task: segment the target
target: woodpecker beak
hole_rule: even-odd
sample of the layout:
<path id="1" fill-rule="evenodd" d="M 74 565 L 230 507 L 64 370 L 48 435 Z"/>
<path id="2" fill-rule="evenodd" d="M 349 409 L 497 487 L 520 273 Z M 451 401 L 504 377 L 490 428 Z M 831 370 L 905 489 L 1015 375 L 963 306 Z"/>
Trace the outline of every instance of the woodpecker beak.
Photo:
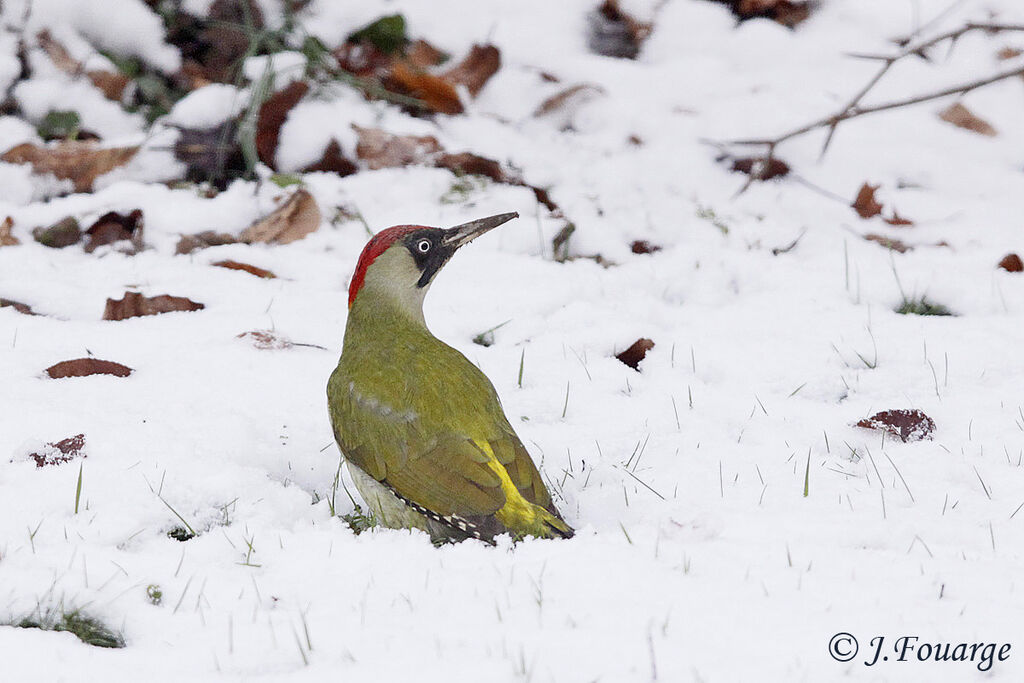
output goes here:
<path id="1" fill-rule="evenodd" d="M 517 212 L 510 212 L 496 215 L 476 220 L 444 230 L 442 245 L 453 251 L 470 242 L 479 236 L 519 216 Z"/>

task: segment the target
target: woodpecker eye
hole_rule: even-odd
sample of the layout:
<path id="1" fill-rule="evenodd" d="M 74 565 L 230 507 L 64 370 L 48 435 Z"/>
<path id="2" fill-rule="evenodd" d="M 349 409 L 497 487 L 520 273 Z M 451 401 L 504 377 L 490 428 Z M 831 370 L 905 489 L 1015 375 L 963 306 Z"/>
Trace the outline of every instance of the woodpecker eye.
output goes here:
<path id="1" fill-rule="evenodd" d="M 426 239 L 421 239 L 416 246 L 417 250 L 421 253 L 426 253 L 430 250 L 431 246 L 430 240 Z"/>

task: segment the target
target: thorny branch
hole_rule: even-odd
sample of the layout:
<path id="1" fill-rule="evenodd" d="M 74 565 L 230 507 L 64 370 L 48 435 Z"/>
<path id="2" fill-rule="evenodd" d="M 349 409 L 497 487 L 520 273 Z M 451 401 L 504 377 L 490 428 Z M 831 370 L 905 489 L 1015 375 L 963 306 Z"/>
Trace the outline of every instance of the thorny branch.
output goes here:
<path id="1" fill-rule="evenodd" d="M 945 41 L 950 41 L 950 49 L 959 38 L 970 32 L 978 30 L 992 33 L 1014 31 L 1024 31 L 1024 24 L 1007 24 L 987 22 L 969 22 L 961 26 L 923 41 L 908 41 L 901 51 L 892 55 L 876 55 L 854 54 L 853 57 L 881 61 L 881 66 L 865 85 L 836 112 L 800 126 L 773 138 L 730 140 L 724 145 L 765 146 L 764 153 L 753 166 L 746 182 L 737 194 L 744 192 L 754 181 L 764 179 L 764 175 L 773 159 L 776 148 L 785 141 L 820 128 L 828 127 L 828 132 L 821 151 L 821 157 L 825 154 L 840 122 L 868 114 L 898 108 L 957 94 L 962 95 L 981 87 L 1017 76 L 1024 76 L 1024 65 L 1002 71 L 987 77 L 954 85 L 938 91 L 930 92 L 871 106 L 861 106 L 861 101 L 898 61 L 912 55 L 917 55 L 927 59 L 927 50 Z"/>

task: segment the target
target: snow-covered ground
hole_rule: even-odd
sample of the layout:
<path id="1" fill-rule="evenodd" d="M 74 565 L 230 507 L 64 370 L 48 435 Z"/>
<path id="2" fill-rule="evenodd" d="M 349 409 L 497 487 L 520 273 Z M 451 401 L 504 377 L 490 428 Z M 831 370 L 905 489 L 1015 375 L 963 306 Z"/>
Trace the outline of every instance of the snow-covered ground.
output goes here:
<path id="1" fill-rule="evenodd" d="M 96 192 L 52 197 L 56 182 L 30 175 L 28 166 L 0 164 L 0 218 L 10 214 L 20 245 L 0 247 L 0 297 L 29 304 L 38 317 L 0 307 L 0 623 L 41 611 L 79 608 L 124 634 L 125 649 L 90 648 L 69 634 L 0 626 L 0 681 L 639 681 L 1020 680 L 1024 674 L 1024 511 L 1024 275 L 995 267 L 1007 252 L 1024 252 L 1024 81 L 1011 79 L 968 94 L 963 103 L 999 132 L 985 137 L 939 120 L 943 100 L 844 122 L 820 162 L 821 130 L 779 147 L 795 175 L 748 188 L 705 141 L 773 135 L 833 111 L 857 92 L 879 65 L 847 53 L 892 53 L 892 40 L 941 15 L 925 38 L 973 19 L 1024 23 L 1020 0 L 931 0 L 826 0 L 795 32 L 765 19 L 737 24 L 725 5 L 694 0 L 623 4 L 655 27 L 636 61 L 597 56 L 587 50 L 588 15 L 597 2 L 316 2 L 298 16 L 328 46 L 383 14 L 403 12 L 410 31 L 457 57 L 483 41 L 501 49 L 502 67 L 461 115 L 419 119 L 345 89 L 298 105 L 282 128 L 278 160 L 284 171 L 305 167 L 334 136 L 351 157 L 355 124 L 436 137 L 450 151 L 472 151 L 519 168 L 528 183 L 546 188 L 576 226 L 569 254 L 604 258 L 554 262 L 550 242 L 561 226 L 526 188 L 482 182 L 455 193 L 450 171 L 419 166 L 303 177 L 325 216 L 319 231 L 288 245 L 227 245 L 176 256 L 178 236 L 208 230 L 238 234 L 289 192 L 270 182 L 238 182 L 213 198 L 158 182 L 180 176 L 168 127 L 146 133 L 145 122 L 31 53 L 36 76 L 13 91 L 27 117 L 74 97 L 84 124 L 111 144 L 146 144 L 133 162 L 98 180 Z M 339 458 L 328 423 L 324 387 L 341 349 L 348 280 L 368 233 L 359 220 L 331 220 L 339 207 L 360 212 L 373 231 L 404 223 L 446 226 L 509 210 L 522 215 L 456 255 L 427 296 L 427 324 L 486 371 L 577 534 L 573 540 L 433 546 L 422 533 L 374 529 L 356 536 L 339 517 L 354 507 L 335 479 Z M 142 1 L 37 0 L 32 29 L 141 56 L 156 68 L 174 70 L 180 57 Z M 934 90 L 1021 63 L 996 58 L 1002 47 L 1024 47 L 1024 34 L 975 32 L 923 59 L 903 59 L 867 98 L 868 104 Z M 50 249 L 32 240 L 31 230 L 73 214 L 86 226 L 108 210 L 144 213 L 146 250 L 128 256 L 114 247 Z M 189 297 L 204 310 L 103 322 L 104 302 L 128 291 Z M 212 85 L 181 102 L 168 119 L 183 126 L 215 123 L 243 108 L 243 91 Z M 886 409 L 920 409 L 936 421 L 932 440 L 904 443 L 852 425 Z M 925 643 L 1010 643 L 1003 662 L 917 661 Z M 132 376 L 49 379 L 45 367 L 89 354 L 134 368 Z M 863 182 L 880 185 L 878 199 L 916 223 L 905 228 L 860 218 L 849 205 Z M 81 432 L 87 457 L 39 469 L 28 454 Z M 534 118 L 538 104 L 581 82 L 601 89 L 570 111 Z M 904 294 L 945 304 L 955 318 L 895 314 Z M 0 151 L 37 138 L 31 125 L 0 116 Z M 613 357 L 642 336 L 656 343 L 636 372 Z M 302 345 L 268 351 L 237 335 L 263 329 Z M 830 640 L 842 632 L 858 638 L 861 651 L 847 663 L 830 656 Z M 11 33 L 0 38 L 0 81 L 18 76 Z M 276 280 L 211 266 L 225 258 L 270 269 Z M 861 237 L 874 232 L 917 246 L 900 254 Z M 179 515 L 200 534 L 184 543 L 168 537 Z M 505 322 L 489 348 L 472 343 L 476 334 Z M 20 3 L 4 3 L 4 23 L 21 25 Z M 663 247 L 650 255 L 630 252 L 634 239 Z M 832 643 L 841 657 L 853 644 L 843 636 Z M 920 638 L 899 658 L 900 637 Z M 272 22 L 276 2 L 260 2 Z"/>

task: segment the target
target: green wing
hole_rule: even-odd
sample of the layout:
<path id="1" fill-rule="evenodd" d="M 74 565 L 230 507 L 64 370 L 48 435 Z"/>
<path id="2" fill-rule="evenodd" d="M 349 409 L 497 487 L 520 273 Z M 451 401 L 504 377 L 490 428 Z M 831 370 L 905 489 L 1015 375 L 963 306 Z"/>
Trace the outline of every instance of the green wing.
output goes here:
<path id="1" fill-rule="evenodd" d="M 477 440 L 455 431 L 448 425 L 429 425 L 374 401 L 363 398 L 337 371 L 331 378 L 328 387 L 330 414 L 335 437 L 346 458 L 377 480 L 389 485 L 401 496 L 439 514 L 472 517 L 494 514 L 505 505 L 507 498 L 501 487 L 501 479 L 492 468 L 489 449 L 524 499 L 557 515 L 542 479 L 528 452 L 509 425 L 495 400 L 495 408 L 486 411 L 490 427 L 486 438 Z M 473 421 L 480 428 L 481 419 Z"/>

